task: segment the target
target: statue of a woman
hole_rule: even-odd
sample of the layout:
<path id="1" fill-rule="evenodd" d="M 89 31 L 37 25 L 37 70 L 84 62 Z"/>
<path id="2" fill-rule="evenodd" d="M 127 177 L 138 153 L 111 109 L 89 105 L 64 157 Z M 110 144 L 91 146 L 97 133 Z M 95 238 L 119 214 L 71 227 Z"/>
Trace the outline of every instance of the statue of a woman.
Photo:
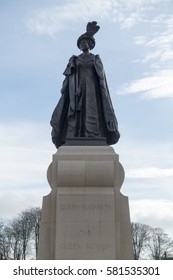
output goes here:
<path id="1" fill-rule="evenodd" d="M 100 28 L 95 21 L 87 23 L 86 32 L 79 37 L 77 41 L 77 46 L 83 52 L 77 56 L 73 55 L 70 59 L 68 64 L 64 72 L 65 78 L 61 91 L 61 97 L 52 115 L 51 121 L 52 131 L 52 140 L 57 148 L 65 143 L 67 138 L 84 137 L 96 138 L 105 137 L 108 145 L 114 144 L 118 142 L 120 135 L 118 129 L 118 125 L 112 104 L 103 67 L 100 57 L 89 52 L 95 47 L 95 40 L 93 36 Z"/>

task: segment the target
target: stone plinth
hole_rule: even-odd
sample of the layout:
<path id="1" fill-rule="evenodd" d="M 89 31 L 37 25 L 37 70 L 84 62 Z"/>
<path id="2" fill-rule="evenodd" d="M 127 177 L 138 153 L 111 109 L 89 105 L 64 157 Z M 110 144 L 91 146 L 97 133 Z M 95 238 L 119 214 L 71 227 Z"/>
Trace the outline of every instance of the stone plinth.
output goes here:
<path id="1" fill-rule="evenodd" d="M 38 255 L 37 259 L 59 259 L 63 260 L 67 259 L 72 260 L 79 259 L 98 260 L 105 259 L 133 259 L 132 241 L 131 237 L 128 198 L 121 194 L 120 189 L 124 179 L 124 172 L 123 168 L 119 162 L 119 157 L 114 151 L 112 147 L 106 146 L 61 146 L 53 157 L 53 161 L 48 169 L 48 180 L 52 189 L 51 193 L 43 198 L 42 217 L 41 221 L 40 236 Z"/>

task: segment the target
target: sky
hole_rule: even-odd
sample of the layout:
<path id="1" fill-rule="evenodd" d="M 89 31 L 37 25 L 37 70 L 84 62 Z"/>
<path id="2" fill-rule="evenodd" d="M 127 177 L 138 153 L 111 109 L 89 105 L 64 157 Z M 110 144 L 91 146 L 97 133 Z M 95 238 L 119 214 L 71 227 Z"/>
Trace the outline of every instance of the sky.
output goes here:
<path id="1" fill-rule="evenodd" d="M 85 28 L 88 21 L 97 21 L 100 26 L 99 32 L 95 35 L 96 45 L 92 53 L 99 54 L 103 62 L 111 97 L 118 121 L 121 137 L 118 143 L 113 146 L 125 170 L 125 180 L 121 190 L 129 199 L 131 221 L 162 228 L 167 234 L 173 238 L 173 105 L 173 4 L 172 0 L 73 0 L 0 0 L 0 130 L 0 217 L 5 219 L 12 218 L 22 211 L 28 208 L 42 205 L 42 197 L 51 191 L 46 176 L 47 169 L 56 150 L 51 141 L 51 128 L 49 123 L 53 111 L 60 97 L 60 92 L 64 78 L 63 73 L 70 57 L 74 54 L 78 56 L 80 52 L 76 45 L 77 38 L 85 32 Z"/>

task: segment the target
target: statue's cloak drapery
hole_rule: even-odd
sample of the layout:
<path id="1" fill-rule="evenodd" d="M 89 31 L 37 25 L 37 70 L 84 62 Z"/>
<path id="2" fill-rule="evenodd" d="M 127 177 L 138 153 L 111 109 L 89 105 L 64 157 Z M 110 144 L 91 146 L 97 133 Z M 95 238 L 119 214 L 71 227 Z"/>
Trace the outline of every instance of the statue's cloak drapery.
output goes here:
<path id="1" fill-rule="evenodd" d="M 68 124 L 70 119 L 70 125 L 75 126 L 76 104 L 76 94 L 78 87 L 78 71 L 76 62 L 78 58 L 77 56 L 72 56 L 64 72 L 65 78 L 61 91 L 61 97 L 52 115 L 51 121 L 50 123 L 52 127 L 52 140 L 57 148 L 65 143 L 66 136 Z M 99 55 L 95 55 L 91 54 L 93 58 L 94 66 L 99 84 L 99 95 L 101 107 L 101 117 L 104 127 L 104 133 L 103 137 L 106 137 L 106 141 L 108 145 L 115 144 L 119 139 L 120 135 L 118 129 L 118 125 L 110 97 L 109 91 L 102 63 Z"/>

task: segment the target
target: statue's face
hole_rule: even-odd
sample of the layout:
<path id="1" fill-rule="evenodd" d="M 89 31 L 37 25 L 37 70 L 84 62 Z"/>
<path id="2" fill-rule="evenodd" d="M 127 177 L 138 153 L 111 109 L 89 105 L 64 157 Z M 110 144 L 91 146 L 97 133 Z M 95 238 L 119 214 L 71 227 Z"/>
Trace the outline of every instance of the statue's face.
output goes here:
<path id="1" fill-rule="evenodd" d="M 82 51 L 85 51 L 90 49 L 88 40 L 87 39 L 83 39 L 80 41 L 80 45 L 79 46 Z"/>

